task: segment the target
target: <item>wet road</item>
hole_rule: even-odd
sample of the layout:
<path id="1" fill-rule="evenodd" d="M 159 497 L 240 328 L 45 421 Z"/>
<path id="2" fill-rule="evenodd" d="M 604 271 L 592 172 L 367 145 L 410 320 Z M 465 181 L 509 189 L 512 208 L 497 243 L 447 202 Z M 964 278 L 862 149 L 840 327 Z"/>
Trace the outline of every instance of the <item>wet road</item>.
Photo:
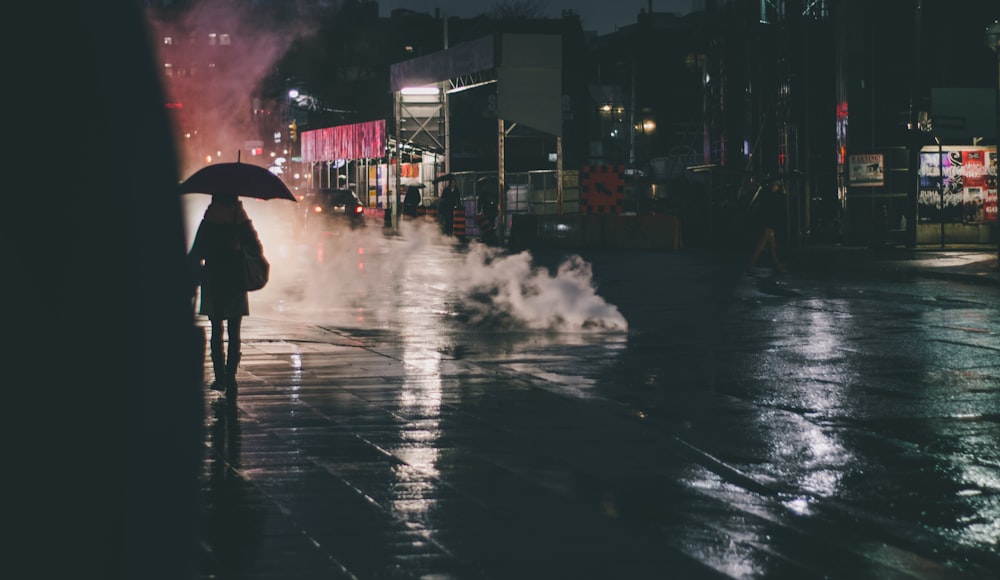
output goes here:
<path id="1" fill-rule="evenodd" d="M 793 262 L 789 272 L 774 280 L 744 276 L 736 266 L 696 252 L 586 255 L 575 261 L 556 254 L 504 256 L 453 248 L 414 227 L 398 238 L 345 236 L 318 246 L 268 247 L 277 278 L 250 301 L 237 418 L 209 401 L 205 482 L 204 575 L 221 578 L 696 578 L 728 577 L 983 578 L 1000 570 L 1000 296 L 997 288 L 918 277 L 888 262 L 829 259 Z"/>

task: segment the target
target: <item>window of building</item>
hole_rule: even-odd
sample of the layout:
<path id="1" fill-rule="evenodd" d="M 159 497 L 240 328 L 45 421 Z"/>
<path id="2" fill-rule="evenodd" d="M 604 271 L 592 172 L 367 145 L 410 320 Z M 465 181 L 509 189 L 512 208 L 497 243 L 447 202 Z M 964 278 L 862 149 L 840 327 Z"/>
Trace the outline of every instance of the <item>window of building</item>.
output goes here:
<path id="1" fill-rule="evenodd" d="M 814 0 L 806 2 L 803 11 L 803 16 L 810 17 L 819 20 L 823 20 L 829 18 L 829 8 L 827 0 Z"/>
<path id="2" fill-rule="evenodd" d="M 163 44 L 166 45 L 173 45 L 173 41 L 172 37 L 166 36 L 167 37 L 163 37 Z"/>
<path id="3" fill-rule="evenodd" d="M 219 37 L 219 44 L 224 46 L 228 46 L 231 43 L 229 34 L 220 34 Z"/>
<path id="4" fill-rule="evenodd" d="M 701 70 L 704 66 L 706 58 L 704 54 L 690 53 L 685 56 L 685 67 L 690 70 Z"/>
<path id="5" fill-rule="evenodd" d="M 210 46 L 214 46 L 216 45 L 218 40 L 217 36 L 218 35 L 214 33 L 210 33 L 208 36 L 208 45 Z"/>
<path id="6" fill-rule="evenodd" d="M 787 0 L 760 0 L 760 22 L 765 24 L 783 22 L 787 16 L 787 12 L 789 8 Z M 829 4 L 828 0 L 806 0 L 802 5 L 802 17 L 820 20 L 829 18 Z"/>
<path id="7" fill-rule="evenodd" d="M 786 4 L 785 0 L 760 0 L 760 22 L 765 24 L 772 23 L 777 23 L 784 20 Z"/>

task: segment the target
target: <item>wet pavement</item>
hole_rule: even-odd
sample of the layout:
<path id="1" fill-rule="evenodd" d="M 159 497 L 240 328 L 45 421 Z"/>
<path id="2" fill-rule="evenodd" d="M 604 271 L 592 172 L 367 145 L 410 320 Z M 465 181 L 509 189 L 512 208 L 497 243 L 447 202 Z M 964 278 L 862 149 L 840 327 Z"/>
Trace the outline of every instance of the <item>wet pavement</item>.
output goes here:
<path id="1" fill-rule="evenodd" d="M 485 308 L 502 289 L 471 305 L 456 298 L 432 271 L 464 264 L 461 252 L 431 247 L 409 270 L 392 269 L 392 279 L 409 283 L 348 286 L 339 299 L 306 305 L 276 293 L 253 295 L 244 328 L 239 397 L 234 406 L 205 389 L 205 454 L 202 484 L 200 577 L 225 579 L 400 578 L 455 579 L 842 577 L 875 578 L 984 578 L 1000 569 L 1000 452 L 1000 341 L 1000 279 L 995 254 L 981 248 L 882 252 L 833 247 L 802 250 L 791 256 L 788 274 L 744 276 L 713 257 L 692 252 L 584 256 L 602 303 L 555 276 L 556 285 L 605 328 L 577 332 L 518 324 Z M 901 348 L 907 335 L 930 321 L 942 329 L 932 339 L 953 357 L 977 357 L 972 364 L 929 359 L 918 374 Z M 926 400 L 937 397 L 964 399 L 942 403 L 943 417 Z M 907 280 L 932 283 L 911 296 Z M 927 477 L 926 485 L 906 488 L 914 473 Z M 539 262 L 559 263 L 563 256 L 535 256 Z M 781 324 L 780 316 L 793 310 L 798 319 Z M 906 382 L 922 386 L 920 396 L 907 391 Z M 966 469 L 964 478 L 939 471 Z M 378 257 L 365 257 L 369 273 Z"/>

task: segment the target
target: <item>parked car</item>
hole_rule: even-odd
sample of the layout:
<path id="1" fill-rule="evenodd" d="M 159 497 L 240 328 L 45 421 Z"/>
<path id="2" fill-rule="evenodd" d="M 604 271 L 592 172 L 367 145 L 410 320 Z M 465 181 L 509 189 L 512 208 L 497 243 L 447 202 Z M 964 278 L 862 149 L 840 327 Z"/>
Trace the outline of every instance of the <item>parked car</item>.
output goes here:
<path id="1" fill-rule="evenodd" d="M 323 188 L 306 194 L 302 202 L 305 209 L 304 225 L 308 231 L 336 231 L 343 228 L 355 229 L 365 227 L 365 216 L 364 207 L 355 193 L 349 189 L 337 189 Z"/>

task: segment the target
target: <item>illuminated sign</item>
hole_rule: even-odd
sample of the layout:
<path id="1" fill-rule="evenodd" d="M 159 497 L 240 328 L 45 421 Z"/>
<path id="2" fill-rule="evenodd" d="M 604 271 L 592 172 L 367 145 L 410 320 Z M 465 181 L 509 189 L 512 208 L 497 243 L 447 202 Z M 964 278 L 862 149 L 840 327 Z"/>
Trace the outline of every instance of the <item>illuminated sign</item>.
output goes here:
<path id="1" fill-rule="evenodd" d="M 859 154 L 859 155 L 848 155 L 849 186 L 858 187 L 875 187 L 884 185 L 884 175 L 885 171 L 884 158 L 884 154 Z"/>
<path id="2" fill-rule="evenodd" d="M 998 222 L 997 203 L 997 153 L 994 147 L 944 146 L 939 150 L 937 146 L 926 146 L 920 151 L 918 206 L 918 214 L 925 216 L 937 214 L 944 222 L 972 224 L 994 223 Z"/>

